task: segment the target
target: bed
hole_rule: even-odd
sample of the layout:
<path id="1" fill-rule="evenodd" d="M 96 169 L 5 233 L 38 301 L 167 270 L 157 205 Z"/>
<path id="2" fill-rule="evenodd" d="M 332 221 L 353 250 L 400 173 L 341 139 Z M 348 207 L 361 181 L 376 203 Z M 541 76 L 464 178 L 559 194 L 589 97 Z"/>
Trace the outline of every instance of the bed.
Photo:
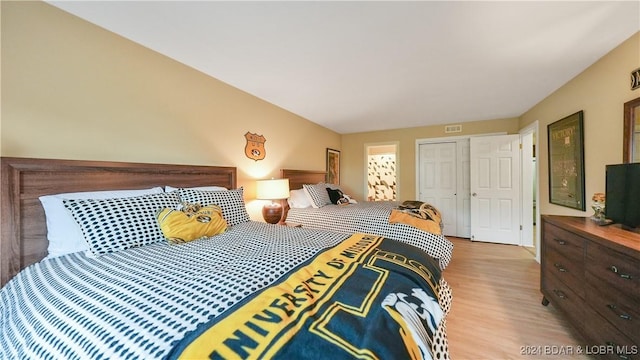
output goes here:
<path id="1" fill-rule="evenodd" d="M 420 249 L 401 241 L 360 233 L 351 234 L 262 223 L 248 220 L 241 187 L 237 189 L 236 168 L 224 167 L 15 158 L 2 157 L 0 268 L 0 358 L 78 359 L 269 358 L 321 358 L 330 353 L 333 358 L 447 358 L 446 318 L 452 294 L 440 271 L 438 261 Z M 139 222 L 152 210 L 159 217 L 158 204 L 177 205 L 176 201 L 211 202 L 219 206 L 227 226 L 221 233 L 176 245 L 162 239 L 148 240 L 152 221 Z M 50 208 L 44 209 L 45 197 L 91 192 L 95 197 L 62 196 L 62 203 L 77 222 L 89 250 L 75 248 L 66 253 L 53 245 Z M 119 194 L 99 197 L 97 192 L 114 191 Z"/>
<path id="2" fill-rule="evenodd" d="M 358 201 L 354 203 L 337 205 L 321 199 L 312 200 L 301 207 L 289 206 L 290 198 L 285 207 L 286 222 L 297 224 L 306 228 L 321 229 L 348 233 L 355 232 L 362 232 L 375 234 L 404 241 L 421 248 L 434 257 L 439 259 L 441 268 L 445 269 L 451 259 L 453 248 L 453 244 L 442 234 L 441 229 L 418 228 L 408 223 L 394 221 L 390 222 L 390 215 L 401 203 L 390 201 Z M 289 180 L 292 197 L 296 196 L 294 192 L 305 187 L 309 190 L 318 193 L 322 192 L 326 173 L 321 171 L 281 169 L 281 177 Z"/>

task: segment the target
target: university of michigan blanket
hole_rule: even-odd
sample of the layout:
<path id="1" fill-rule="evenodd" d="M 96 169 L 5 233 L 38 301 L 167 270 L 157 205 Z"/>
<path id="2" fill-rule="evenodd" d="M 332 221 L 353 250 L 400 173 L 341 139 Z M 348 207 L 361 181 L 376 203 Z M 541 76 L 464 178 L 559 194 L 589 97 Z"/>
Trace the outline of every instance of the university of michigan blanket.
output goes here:
<path id="1" fill-rule="evenodd" d="M 444 332 L 445 315 L 438 301 L 438 290 L 441 276 L 438 261 L 413 246 L 381 237 L 363 234 L 356 234 L 334 247 L 326 249 L 282 277 L 279 281 L 237 304 L 231 309 L 187 334 L 173 349 L 168 358 L 195 359 L 261 359 L 265 358 L 302 359 L 324 358 L 413 359 L 434 359 L 434 352 L 446 352 L 446 336 Z"/>

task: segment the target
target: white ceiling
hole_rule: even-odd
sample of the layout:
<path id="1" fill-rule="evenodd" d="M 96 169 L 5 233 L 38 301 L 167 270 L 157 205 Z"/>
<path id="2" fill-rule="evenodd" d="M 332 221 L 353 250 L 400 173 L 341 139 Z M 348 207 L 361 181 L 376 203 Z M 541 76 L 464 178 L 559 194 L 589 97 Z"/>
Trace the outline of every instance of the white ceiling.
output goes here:
<path id="1" fill-rule="evenodd" d="M 51 4 L 247 92 L 342 134 L 357 132 L 514 117 L 518 117 L 640 29 L 640 1 L 584 1 L 494 1 L 372 1 L 256 1 L 52 1 Z"/>

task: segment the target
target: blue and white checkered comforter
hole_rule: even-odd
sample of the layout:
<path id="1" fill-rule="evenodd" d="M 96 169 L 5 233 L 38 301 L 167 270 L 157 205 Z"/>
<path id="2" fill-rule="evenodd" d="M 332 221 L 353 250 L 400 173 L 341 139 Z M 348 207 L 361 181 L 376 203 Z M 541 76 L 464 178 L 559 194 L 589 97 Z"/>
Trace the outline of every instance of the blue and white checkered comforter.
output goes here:
<path id="1" fill-rule="evenodd" d="M 308 259 L 322 249 L 337 244 L 349 236 L 344 234 L 278 226 L 255 222 L 247 222 L 229 228 L 227 232 L 212 238 L 179 245 L 159 243 L 109 254 L 97 258 L 78 253 L 42 261 L 25 269 L 0 290 L 0 359 L 152 359 L 163 358 L 184 335 L 212 317 L 217 316 L 248 295 L 270 284 L 301 262 Z"/>
<path id="2" fill-rule="evenodd" d="M 392 209 L 397 207 L 400 203 L 380 201 L 381 202 L 361 202 L 357 204 L 341 205 L 327 205 L 320 208 L 290 208 L 287 214 L 287 222 L 300 224 L 305 228 L 321 229 L 346 233 L 368 233 L 402 241 L 419 248 L 439 260 L 442 269 L 446 268 L 452 256 L 453 244 L 443 235 L 430 233 L 409 225 L 401 223 L 389 224 L 389 216 Z"/>

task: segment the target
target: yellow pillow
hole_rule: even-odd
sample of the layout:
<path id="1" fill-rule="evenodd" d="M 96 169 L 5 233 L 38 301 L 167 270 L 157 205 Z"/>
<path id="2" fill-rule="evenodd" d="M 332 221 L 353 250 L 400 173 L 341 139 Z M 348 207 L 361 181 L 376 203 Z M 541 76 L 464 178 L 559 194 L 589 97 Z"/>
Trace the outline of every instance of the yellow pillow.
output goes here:
<path id="1" fill-rule="evenodd" d="M 209 237 L 224 232 L 228 226 L 222 215 L 222 211 L 220 207 L 216 205 L 201 206 L 189 204 L 183 211 L 173 209 L 165 208 L 158 212 L 157 219 L 164 236 L 171 243 L 182 243 L 205 237 Z"/>

